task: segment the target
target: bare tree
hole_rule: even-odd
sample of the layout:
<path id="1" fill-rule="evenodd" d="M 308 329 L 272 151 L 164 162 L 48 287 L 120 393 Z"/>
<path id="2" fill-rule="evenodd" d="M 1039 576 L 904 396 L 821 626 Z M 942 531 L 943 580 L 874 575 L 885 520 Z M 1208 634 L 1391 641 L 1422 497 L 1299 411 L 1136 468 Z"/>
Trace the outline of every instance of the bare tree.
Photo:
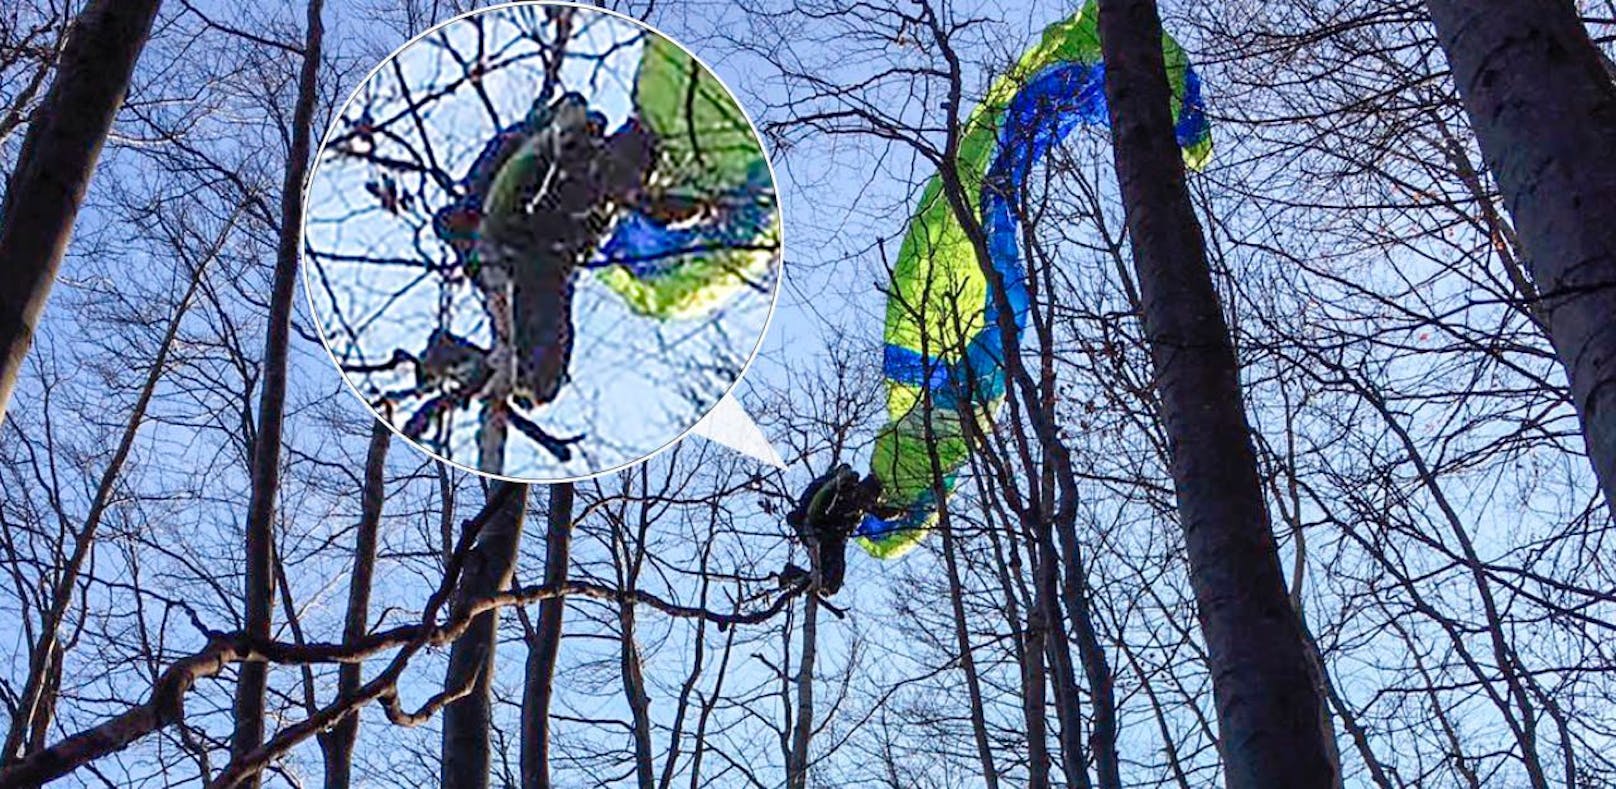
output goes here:
<path id="1" fill-rule="evenodd" d="M 0 420 L 4 420 L 5 410 L 67 246 L 84 193 L 159 8 L 161 0 L 97 0 L 86 7 L 70 29 L 56 77 L 24 139 L 17 166 L 8 179 L 4 200 L 0 207 L 0 279 L 9 284 L 0 298 Z"/>
<path id="2" fill-rule="evenodd" d="M 251 464 L 252 485 L 245 526 L 244 622 L 248 633 L 265 640 L 271 636 L 271 618 L 276 592 L 275 563 L 277 554 L 275 528 L 276 502 L 279 486 L 290 326 L 299 256 L 303 210 L 303 188 L 310 159 L 321 57 L 323 0 L 310 0 L 307 6 L 306 25 L 296 103 L 290 121 L 290 141 L 281 189 L 279 237 L 263 355 L 263 379 L 260 385 Z M 231 739 L 232 757 L 239 760 L 259 748 L 264 738 L 264 703 L 269 665 L 255 661 L 241 666 L 235 702 L 235 730 Z M 255 772 L 245 782 L 250 789 L 260 785 Z"/>
<path id="3" fill-rule="evenodd" d="M 348 599 L 342 636 L 344 645 L 353 645 L 363 638 L 367 629 L 378 545 L 378 534 L 385 497 L 385 463 L 388 446 L 392 435 L 386 425 L 378 420 L 372 425 L 370 442 L 364 464 L 364 476 L 361 491 L 361 515 L 356 531 Z M 320 735 L 327 789 L 347 789 L 351 784 L 353 750 L 359 733 L 359 715 L 351 714 Z M 362 680 L 362 665 L 350 664 L 339 667 L 338 696 L 352 696 L 357 692 Z"/>
<path id="4" fill-rule="evenodd" d="M 475 787 L 488 785 L 491 761 L 489 737 L 492 701 L 491 690 L 496 655 L 498 611 L 490 611 L 476 616 L 465 636 L 455 639 L 444 684 L 446 699 L 443 724 L 442 784 Z M 496 513 L 488 524 L 481 528 L 468 559 L 465 575 L 456 593 L 455 606 L 463 608 L 484 597 L 498 593 L 508 585 L 513 574 L 527 509 L 528 486 L 514 483 L 492 483 L 488 493 L 488 505 Z"/>
<path id="5" fill-rule="evenodd" d="M 1616 514 L 1616 321 L 1616 226 L 1610 215 L 1616 200 L 1616 83 L 1570 1 L 1460 3 L 1434 0 L 1427 5 L 1489 169 L 1500 185 L 1528 261 L 1549 334 L 1569 379 L 1572 398 L 1582 421 L 1589 455 L 1612 512 Z"/>
<path id="6" fill-rule="evenodd" d="M 54 714 L 54 701 L 46 685 L 59 680 L 63 653 L 60 641 L 62 628 L 106 513 L 135 442 L 179 335 L 180 327 L 206 275 L 208 259 L 193 262 L 189 285 L 178 301 L 113 454 L 101 474 L 87 512 L 72 541 L 72 550 L 57 575 L 48 599 L 49 608 L 42 614 L 35 640 L 29 650 L 29 672 L 19 698 L 15 701 L 5 740 L 5 750 L 0 755 L 0 765 L 12 763 L 25 754 L 40 748 Z M 218 252 L 222 237 L 210 252 L 210 258 Z M 227 236 L 231 229 L 227 224 L 222 234 Z M 176 234 L 175 241 L 185 242 Z"/>
<path id="7" fill-rule="evenodd" d="M 1288 602 L 1243 406 L 1234 349 L 1207 263 L 1203 239 L 1184 180 L 1184 165 L 1173 135 L 1161 26 L 1153 0 L 1107 0 L 1101 3 L 1100 29 L 1117 169 L 1138 276 L 1142 314 L 1161 400 L 1162 419 L 1170 442 L 1173 478 L 1217 698 L 1227 786 L 1240 788 L 1276 786 L 1329 787 L 1336 779 L 1319 723 L 1322 704 L 1305 651 L 1298 613 Z"/>
<path id="8" fill-rule="evenodd" d="M 16 130 L 22 127 L 38 109 L 39 94 L 57 65 L 66 30 L 71 24 L 70 9 L 35 3 L 16 3 L 8 10 L 0 23 L 0 73 L 11 75 L 7 82 L 7 90 L 0 91 L 0 144 L 4 144 Z"/>
<path id="9" fill-rule="evenodd" d="M 556 663 L 562 640 L 565 600 L 558 598 L 541 603 L 536 623 L 524 633 L 529 650 L 523 684 L 520 761 L 523 789 L 549 789 L 552 785 L 550 774 L 550 720 Z M 567 581 L 574 510 L 574 488 L 572 483 L 561 483 L 550 486 L 547 506 L 544 569 L 543 579 L 546 585 L 561 586 Z"/>
<path id="10" fill-rule="evenodd" d="M 449 763 L 474 783 L 546 785 L 690 787 L 1220 786 L 1247 762 L 1224 720 L 1218 645 L 1196 622 L 1203 565 L 1184 533 L 1175 457 L 1186 450 L 1153 357 L 1161 298 L 1144 277 L 1166 231 L 1185 232 L 1183 205 L 1140 230 L 1134 182 L 1119 190 L 1112 145 L 1145 128 L 1080 125 L 1033 168 L 1014 196 L 1031 305 L 1002 408 L 987 418 L 934 533 L 902 560 L 875 560 L 850 547 L 842 590 L 812 603 L 781 567 L 819 557 L 783 518 L 807 481 L 832 463 L 862 464 L 885 417 L 880 335 L 891 249 L 949 143 L 1012 60 L 1073 7 L 790 0 L 632 5 L 710 62 L 769 133 L 790 224 L 789 271 L 777 325 L 740 394 L 790 463 L 776 472 L 693 438 L 639 467 L 532 500 L 546 528 L 522 541 L 479 477 L 402 450 L 342 385 L 296 297 L 286 318 L 285 379 L 270 562 L 273 620 L 267 639 L 244 628 L 241 525 L 252 508 L 272 308 L 307 22 L 302 1 L 214 16 L 206 3 L 165 4 L 88 193 L 0 437 L 0 614 L 0 713 L 11 747 L 0 785 L 438 785 Z M 1613 529 L 1546 310 L 1552 300 L 1520 215 L 1509 212 L 1422 3 L 1275 1 L 1249 10 L 1165 3 L 1163 21 L 1200 73 L 1217 149 L 1206 170 L 1180 175 L 1169 142 L 1153 142 L 1150 173 L 1185 188 L 1201 240 L 1175 262 L 1203 272 L 1221 322 L 1220 381 L 1236 380 L 1246 450 L 1215 453 L 1216 502 L 1266 507 L 1273 614 L 1305 621 L 1295 632 L 1318 718 L 1293 710 L 1298 733 L 1340 739 L 1338 785 L 1435 789 L 1612 786 Z M 399 42 L 476 3 L 330 2 L 319 60 L 315 123 Z M 0 9 L 0 156 L 10 164 L 39 113 L 71 9 L 41 1 Z M 243 665 L 267 665 L 260 745 L 233 755 L 233 696 Z M 423 220 L 442 188 L 400 178 L 420 210 L 400 220 L 413 271 L 444 254 Z M 445 77 L 475 100 L 478 65 L 502 63 L 498 46 L 447 51 Z M 1573 11 L 1600 56 L 1616 45 L 1616 16 L 1599 0 Z M 530 11 L 524 63 L 542 74 L 543 10 Z M 970 220 L 977 184 L 953 184 Z M 378 133 L 410 130 L 407 113 Z"/>

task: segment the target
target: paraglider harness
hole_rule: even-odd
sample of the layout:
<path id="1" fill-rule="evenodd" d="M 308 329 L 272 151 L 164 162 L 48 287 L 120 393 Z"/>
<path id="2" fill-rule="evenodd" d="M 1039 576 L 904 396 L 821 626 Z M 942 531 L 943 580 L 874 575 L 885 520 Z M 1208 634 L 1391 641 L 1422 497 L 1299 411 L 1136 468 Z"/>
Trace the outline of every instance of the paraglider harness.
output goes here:
<path id="1" fill-rule="evenodd" d="M 878 510 L 882 483 L 872 474 L 861 479 L 845 462 L 813 480 L 803 492 L 786 518 L 809 553 L 820 574 L 819 593 L 826 596 L 833 595 L 843 586 L 846 570 L 846 549 L 848 540 L 866 513 Z M 788 562 L 780 574 L 780 585 L 785 587 L 807 582 L 813 577 L 810 571 Z"/>
<path id="2" fill-rule="evenodd" d="M 433 331 L 424 349 L 417 355 L 399 348 L 388 362 L 378 365 L 346 365 L 347 372 L 377 372 L 412 364 L 416 373 L 413 387 L 383 394 L 382 401 L 389 404 L 413 397 L 426 398 L 402 426 L 405 436 L 421 441 L 431 426 L 481 395 L 494 374 L 490 351 L 442 327 Z M 536 99 L 526 118 L 502 130 L 487 143 L 460 184 L 465 193 L 433 215 L 433 227 L 438 237 L 449 245 L 457 258 L 453 270 L 474 278 L 481 266 L 474 251 L 487 195 L 500 171 L 528 138 L 546 131 L 562 101 L 585 102 L 576 94 L 568 94 L 552 104 L 548 90 Z M 652 146 L 633 115 L 613 134 L 604 136 L 605 116 L 592 109 L 586 113 L 587 155 L 595 158 L 571 163 L 583 169 L 601 168 L 624 194 L 637 195 L 643 189 Z M 573 459 L 571 446 L 584 440 L 586 436 L 556 437 L 513 407 L 506 412 L 506 421 L 562 463 Z M 578 211 L 554 209 L 549 215 L 534 215 L 529 222 L 541 226 L 572 227 Z M 513 402 L 525 409 L 534 406 L 532 400 L 517 394 Z M 517 353 L 534 353 L 533 348 L 516 348 Z M 598 245 L 598 237 L 588 244 L 588 250 Z M 590 228 L 597 236 L 604 228 Z M 567 378 L 563 359 L 562 382 Z"/>

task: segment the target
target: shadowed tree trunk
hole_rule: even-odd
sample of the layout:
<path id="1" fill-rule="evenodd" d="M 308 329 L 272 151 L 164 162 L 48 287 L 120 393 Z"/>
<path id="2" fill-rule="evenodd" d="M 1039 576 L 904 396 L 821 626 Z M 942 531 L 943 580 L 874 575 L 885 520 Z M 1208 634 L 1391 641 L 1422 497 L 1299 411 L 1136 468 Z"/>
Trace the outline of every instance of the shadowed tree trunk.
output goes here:
<path id="1" fill-rule="evenodd" d="M 554 689 L 554 674 L 561 638 L 566 599 L 559 597 L 546 600 L 540 604 L 537 624 L 530 636 L 523 697 L 520 762 L 522 789 L 547 789 L 551 786 L 549 766 L 549 712 Z M 547 586 L 559 586 L 567 581 L 571 539 L 574 488 L 572 483 L 560 483 L 550 487 L 547 522 L 545 567 L 543 583 Z"/>
<path id="2" fill-rule="evenodd" d="M 1428 7 L 1485 160 L 1499 185 L 1534 278 L 1551 340 L 1569 378 L 1572 398 L 1582 421 L 1588 453 L 1609 505 L 1616 509 L 1616 308 L 1616 83 L 1581 23 L 1572 0 L 1429 0 Z"/>
<path id="3" fill-rule="evenodd" d="M 637 639 L 637 608 L 631 599 L 618 600 L 618 620 L 620 644 L 619 661 L 625 701 L 630 709 L 630 732 L 633 744 L 635 784 L 639 789 L 655 789 L 654 758 L 650 704 L 642 656 Z M 647 541 L 652 519 L 650 499 L 642 499 L 636 507 L 637 519 L 631 527 L 625 518 L 613 535 L 613 546 L 619 589 L 638 589 L 640 575 L 647 557 Z M 643 465 L 637 475 L 643 492 L 651 490 Z M 629 535 L 630 527 L 634 530 L 631 545 Z"/>
<path id="4" fill-rule="evenodd" d="M 787 789 L 804 789 L 808 788 L 809 752 L 813 734 L 814 718 L 814 673 L 816 660 L 819 599 L 817 594 L 820 570 L 817 560 L 812 570 L 813 576 L 811 591 L 804 596 L 804 605 L 801 654 L 795 680 L 796 693 L 795 716 L 790 729 L 791 733 L 787 767 Z M 810 546 L 810 555 L 817 555 L 816 546 Z"/>
<path id="5" fill-rule="evenodd" d="M 1068 784 L 1075 787 L 1090 787 L 1085 754 L 1091 751 L 1095 764 L 1095 783 L 1101 789 L 1121 789 L 1116 710 L 1111 670 L 1096 631 L 1087 591 L 1088 579 L 1079 548 L 1076 526 L 1079 496 L 1074 462 L 1060 430 L 1057 409 L 1060 400 L 1054 352 L 1055 300 L 1047 297 L 1060 292 L 1052 274 L 1051 259 L 1028 223 L 1023 225 L 1023 241 L 1031 259 L 1043 264 L 1029 269 L 1029 293 L 1045 295 L 1043 310 L 1033 313 L 1030 322 L 1041 349 L 1038 360 L 1037 400 L 1025 404 L 1041 416 L 1031 424 L 1044 458 L 1041 464 L 1040 507 L 1044 510 L 1029 527 L 1050 567 L 1040 572 L 1049 610 L 1048 619 L 1053 641 L 1061 653 L 1051 664 L 1065 664 L 1056 672 L 1057 704 L 1062 705 L 1062 747 Z M 1081 717 L 1068 634 L 1062 623 L 1070 624 L 1070 637 L 1077 647 L 1077 657 L 1088 683 L 1093 721 L 1086 749 L 1081 737 Z M 1016 191 L 1022 217 L 1037 216 L 1026 186 Z M 1006 347 L 1006 357 L 1018 356 L 1012 367 L 1025 368 L 1014 348 Z M 1024 466 L 1034 467 L 1030 448 L 1022 448 Z M 1032 371 L 1024 369 L 1018 373 L 1030 382 Z M 1052 535 L 1059 535 L 1060 547 L 1058 551 Z M 1068 616 L 1060 615 L 1063 602 Z"/>
<path id="6" fill-rule="evenodd" d="M 630 727 L 633 743 L 636 785 L 640 789 L 655 789 L 654 759 L 649 698 L 644 670 L 644 661 L 637 642 L 637 618 L 633 602 L 619 601 L 619 622 L 622 644 L 620 659 L 625 695 L 631 714 Z"/>
<path id="7" fill-rule="evenodd" d="M 160 6 L 160 0 L 92 0 L 71 27 L 56 77 L 24 139 L 0 212 L 0 306 L 0 422 L 4 419 L 6 406 L 66 248 L 85 190 Z"/>
<path id="8" fill-rule="evenodd" d="M 312 128 L 316 102 L 323 30 L 320 16 L 324 0 L 310 0 L 307 7 L 305 40 L 296 101 L 291 121 L 290 142 L 281 189 L 279 236 L 265 340 L 256 430 L 251 469 L 252 486 L 245 528 L 244 626 L 247 633 L 266 639 L 271 637 L 271 615 L 275 592 L 274 569 L 274 524 L 285 406 L 286 373 L 303 212 L 303 191 L 311 150 Z M 255 661 L 241 665 L 234 707 L 235 727 L 231 742 L 232 758 L 238 758 L 256 749 L 264 739 L 264 702 L 269 664 Z M 255 774 L 240 784 L 248 789 L 256 789 L 261 779 Z"/>
<path id="9" fill-rule="evenodd" d="M 361 516 L 357 530 L 342 643 L 352 646 L 366 633 L 379 526 L 384 495 L 385 458 L 392 432 L 379 420 L 374 422 L 366 460 L 361 503 Z M 352 755 L 359 728 L 359 715 L 355 713 L 344 718 L 318 739 L 324 759 L 325 789 L 347 789 L 351 782 Z M 361 683 L 361 664 L 350 663 L 340 666 L 338 676 L 338 696 L 345 697 L 356 695 Z"/>
<path id="10" fill-rule="evenodd" d="M 444 689 L 452 693 L 465 688 L 465 694 L 443 708 L 441 786 L 477 789 L 488 786 L 491 761 L 490 730 L 492 703 L 490 688 L 494 670 L 499 611 L 481 613 L 451 648 Z M 490 502 L 505 497 L 499 511 L 484 528 L 467 559 L 465 573 L 456 594 L 455 607 L 507 588 L 514 572 L 524 523 L 528 489 L 526 484 L 492 482 L 487 495 Z"/>
<path id="11" fill-rule="evenodd" d="M 1301 625 L 1288 599 L 1261 488 L 1230 335 L 1211 276 L 1203 239 L 1186 184 L 1184 167 L 1174 135 L 1159 16 L 1153 0 L 1101 0 L 1099 20 L 1117 170 L 1138 277 L 1145 328 L 1161 400 L 1161 415 L 1170 444 L 1171 468 L 1201 627 L 1209 656 L 1228 789 L 1329 788 L 1335 779 L 1319 722 L 1321 704 L 1303 643 Z"/>
<path id="12" fill-rule="evenodd" d="M 1059 725 L 1060 766 L 1067 785 L 1079 789 L 1091 789 L 1081 735 L 1082 721 L 1069 641 L 1064 629 L 1058 601 L 1059 579 L 1048 519 L 1040 518 L 1041 522 L 1023 522 L 1023 533 L 1031 560 L 1034 597 L 1028 622 L 1029 636 L 1036 636 L 1043 654 L 1037 680 L 1039 689 L 1050 688 L 1033 700 L 1038 704 L 1037 728 L 1047 730 L 1046 695 L 1053 704 Z M 1029 637 L 1028 650 L 1033 649 L 1033 640 Z M 1047 785 L 1048 777 L 1046 773 L 1041 780 Z M 1035 730 L 1029 727 L 1029 737 Z"/>
<path id="13" fill-rule="evenodd" d="M 1073 637 L 1078 648 L 1079 659 L 1087 680 L 1092 700 L 1093 728 L 1089 739 L 1096 763 L 1097 785 L 1102 789 L 1120 789 L 1122 782 L 1116 745 L 1117 723 L 1112 671 L 1099 638 L 1089 597 L 1088 580 L 1072 523 L 1063 522 L 1058 525 L 1064 551 L 1064 575 L 1062 589 Z"/>

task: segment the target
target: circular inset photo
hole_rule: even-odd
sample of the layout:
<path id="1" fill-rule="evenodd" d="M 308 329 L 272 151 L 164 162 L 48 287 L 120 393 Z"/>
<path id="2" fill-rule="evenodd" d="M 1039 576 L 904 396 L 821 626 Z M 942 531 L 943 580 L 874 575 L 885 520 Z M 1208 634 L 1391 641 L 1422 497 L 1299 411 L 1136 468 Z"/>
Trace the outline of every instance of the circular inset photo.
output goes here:
<path id="1" fill-rule="evenodd" d="M 319 152 L 308 190 L 303 242 L 305 285 L 325 346 L 350 387 L 393 429 L 439 459 L 490 475 L 539 483 L 586 477 L 637 462 L 676 441 L 716 405 L 742 374 L 760 344 L 779 289 L 782 224 L 773 176 L 756 131 L 731 92 L 690 51 L 637 21 L 601 10 L 559 3 L 524 3 L 494 7 L 452 20 L 409 42 L 374 70 L 339 113 Z"/>

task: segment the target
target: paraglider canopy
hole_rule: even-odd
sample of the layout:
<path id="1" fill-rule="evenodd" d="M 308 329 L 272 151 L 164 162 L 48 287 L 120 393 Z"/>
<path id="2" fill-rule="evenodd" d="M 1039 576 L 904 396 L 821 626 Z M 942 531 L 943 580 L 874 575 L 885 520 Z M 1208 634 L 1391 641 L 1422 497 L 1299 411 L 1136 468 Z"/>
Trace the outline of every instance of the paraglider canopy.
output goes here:
<path id="1" fill-rule="evenodd" d="M 877 438 L 871 465 L 883 488 L 882 505 L 899 511 L 897 516 L 867 515 L 856 532 L 859 543 L 876 558 L 898 557 L 918 544 L 938 517 L 939 497 L 953 491 L 970 452 L 969 435 L 988 431 L 1005 395 L 1004 350 L 1017 346 L 1030 301 L 1020 254 L 1020 194 L 1033 165 L 1081 124 L 1109 126 L 1095 2 L 1089 2 L 1076 15 L 1048 26 L 1041 38 L 991 89 L 964 124 L 955 164 L 970 212 L 976 216 L 986 235 L 989 259 L 982 261 L 945 194 L 940 176 L 929 181 L 905 235 L 893 271 L 885 322 L 883 367 L 888 389 L 888 423 Z M 1210 157 L 1212 144 L 1198 77 L 1178 43 L 1164 34 L 1163 49 L 1173 96 L 1174 130 L 1188 167 L 1200 169 Z M 1013 336 L 1005 338 L 1001 310 L 1010 311 Z"/>

